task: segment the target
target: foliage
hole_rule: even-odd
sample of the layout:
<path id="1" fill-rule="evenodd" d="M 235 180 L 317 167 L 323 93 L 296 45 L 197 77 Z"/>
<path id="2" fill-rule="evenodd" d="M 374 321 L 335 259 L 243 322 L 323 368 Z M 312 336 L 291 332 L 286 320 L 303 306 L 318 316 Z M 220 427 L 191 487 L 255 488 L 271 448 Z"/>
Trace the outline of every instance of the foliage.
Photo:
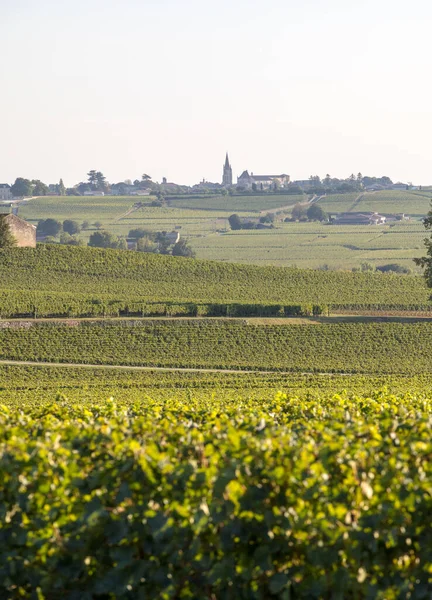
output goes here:
<path id="1" fill-rule="evenodd" d="M 124 241 L 114 234 L 102 230 L 94 232 L 90 235 L 89 243 L 87 244 L 91 247 L 98 248 L 124 249 Z"/>
<path id="2" fill-rule="evenodd" d="M 59 239 L 60 244 L 66 245 L 77 246 L 84 246 L 84 241 L 79 239 L 75 236 L 70 235 L 69 233 L 64 232 L 60 234 L 60 241 Z"/>
<path id="3" fill-rule="evenodd" d="M 240 218 L 237 214 L 233 214 L 229 217 L 228 221 L 230 226 L 232 230 L 240 230 L 242 227 L 242 223 Z"/>
<path id="4" fill-rule="evenodd" d="M 309 220 L 314 221 L 324 221 L 327 219 L 327 215 L 319 204 L 313 204 L 307 209 L 306 213 Z"/>
<path id="5" fill-rule="evenodd" d="M 13 248 L 16 244 L 16 239 L 12 234 L 10 230 L 9 226 L 6 220 L 6 215 L 0 214 L 0 250 L 9 250 Z"/>
<path id="6" fill-rule="evenodd" d="M 303 217 L 306 216 L 306 210 L 303 204 L 297 203 L 293 208 L 291 214 L 293 219 L 298 220 L 299 220 Z"/>
<path id="7" fill-rule="evenodd" d="M 390 273 L 406 274 L 410 274 L 411 272 L 412 271 L 408 268 L 403 266 L 396 263 L 385 264 L 387 265 L 378 266 L 376 269 L 377 271 L 385 273 Z"/>
<path id="8" fill-rule="evenodd" d="M 32 180 L 32 187 L 33 185 L 32 194 L 34 196 L 46 196 L 49 190 L 48 186 L 39 180 Z"/>
<path id="9" fill-rule="evenodd" d="M 0 533 L 0 596 L 7 598 L 138 598 L 216 598 L 265 600 L 271 598 L 349 599 L 430 598 L 432 591 L 430 571 L 432 539 L 429 525 L 431 464 L 431 401 L 376 392 L 370 398 L 341 396 L 301 400 L 279 394 L 265 402 L 229 402 L 209 397 L 202 401 L 148 401 L 130 406 L 109 402 L 83 408 L 62 398 L 25 410 L 0 408 L 0 505 L 4 516 Z"/>
<path id="10" fill-rule="evenodd" d="M 38 221 L 37 229 L 41 234 L 49 236 L 54 236 L 54 237 L 58 235 L 62 229 L 62 225 L 60 221 L 55 219 L 50 218 Z"/>
<path id="11" fill-rule="evenodd" d="M 30 180 L 20 177 L 15 180 L 15 183 L 11 187 L 11 191 L 14 197 L 23 197 L 32 195 L 33 186 Z"/>
<path id="12" fill-rule="evenodd" d="M 143 228 L 134 228 L 129 231 L 128 236 L 130 238 L 138 239 L 147 237 L 151 238 L 153 236 L 153 232 L 150 231 Z"/>
<path id="13" fill-rule="evenodd" d="M 63 223 L 63 231 L 71 235 L 73 235 L 78 234 L 81 230 L 80 224 L 76 221 L 70 219 L 66 219 Z"/>
<path id="14" fill-rule="evenodd" d="M 424 276 L 428 287 L 432 288 L 432 235 L 424 240 L 424 244 L 426 248 L 426 257 L 419 258 L 413 259 L 415 263 L 424 269 Z M 424 226 L 426 230 L 432 230 L 432 208 L 424 220 Z"/>
<path id="15" fill-rule="evenodd" d="M 190 246 L 187 241 L 183 238 L 182 238 L 173 246 L 172 253 L 173 256 L 179 256 L 193 258 L 195 257 L 195 253 Z"/>

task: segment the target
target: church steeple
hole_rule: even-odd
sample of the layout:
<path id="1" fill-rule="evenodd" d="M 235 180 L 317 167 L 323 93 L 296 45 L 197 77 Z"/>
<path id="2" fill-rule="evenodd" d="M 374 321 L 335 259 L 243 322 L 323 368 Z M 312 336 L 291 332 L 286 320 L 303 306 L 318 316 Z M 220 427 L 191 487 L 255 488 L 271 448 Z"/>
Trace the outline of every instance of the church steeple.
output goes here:
<path id="1" fill-rule="evenodd" d="M 226 154 L 226 158 L 225 163 L 223 169 L 223 178 L 222 185 L 225 186 L 231 186 L 233 181 L 232 176 L 232 168 L 229 161 L 228 152 Z"/>

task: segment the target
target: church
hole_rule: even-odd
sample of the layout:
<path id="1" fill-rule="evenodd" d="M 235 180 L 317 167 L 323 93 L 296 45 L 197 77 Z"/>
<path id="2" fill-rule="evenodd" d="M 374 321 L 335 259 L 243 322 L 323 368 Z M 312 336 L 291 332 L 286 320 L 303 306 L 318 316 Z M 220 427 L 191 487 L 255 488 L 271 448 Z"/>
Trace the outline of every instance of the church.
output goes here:
<path id="1" fill-rule="evenodd" d="M 245 170 L 237 179 L 237 185 L 245 189 L 264 190 L 270 189 L 276 186 L 279 187 L 287 187 L 290 183 L 290 176 L 286 174 L 274 175 L 255 175 Z M 223 167 L 223 172 L 222 185 L 225 187 L 229 187 L 233 185 L 232 167 L 229 161 L 228 153 L 227 152 L 224 166 Z"/>
<path id="2" fill-rule="evenodd" d="M 223 169 L 223 174 L 222 185 L 226 187 L 232 186 L 233 180 L 232 172 L 232 168 L 229 162 L 229 157 L 227 152 L 225 163 Z"/>

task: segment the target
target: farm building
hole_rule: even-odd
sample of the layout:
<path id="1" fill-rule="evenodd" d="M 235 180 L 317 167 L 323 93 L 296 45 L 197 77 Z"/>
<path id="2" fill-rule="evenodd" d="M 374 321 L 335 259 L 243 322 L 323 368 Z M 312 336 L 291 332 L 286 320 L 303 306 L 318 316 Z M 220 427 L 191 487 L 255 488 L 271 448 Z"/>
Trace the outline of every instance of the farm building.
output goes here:
<path id="1" fill-rule="evenodd" d="M 18 247 L 27 247 L 36 248 L 36 227 L 23 219 L 13 214 L 8 214 L 2 216 L 6 221 L 12 234 L 16 239 Z"/>
<path id="2" fill-rule="evenodd" d="M 386 223 L 386 217 L 377 213 L 369 212 L 362 213 L 356 212 L 352 212 L 350 213 L 344 213 L 339 215 L 335 220 L 335 224 L 340 225 L 378 225 Z"/>

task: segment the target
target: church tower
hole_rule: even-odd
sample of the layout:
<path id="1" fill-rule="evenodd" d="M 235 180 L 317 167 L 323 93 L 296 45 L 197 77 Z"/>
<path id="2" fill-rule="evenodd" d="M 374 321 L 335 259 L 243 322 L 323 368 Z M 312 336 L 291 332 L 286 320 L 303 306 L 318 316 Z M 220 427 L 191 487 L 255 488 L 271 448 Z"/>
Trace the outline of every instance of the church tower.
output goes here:
<path id="1" fill-rule="evenodd" d="M 223 178 L 222 185 L 225 186 L 231 186 L 233 181 L 232 174 L 232 168 L 229 162 L 228 152 L 226 155 L 226 160 L 223 169 Z"/>

